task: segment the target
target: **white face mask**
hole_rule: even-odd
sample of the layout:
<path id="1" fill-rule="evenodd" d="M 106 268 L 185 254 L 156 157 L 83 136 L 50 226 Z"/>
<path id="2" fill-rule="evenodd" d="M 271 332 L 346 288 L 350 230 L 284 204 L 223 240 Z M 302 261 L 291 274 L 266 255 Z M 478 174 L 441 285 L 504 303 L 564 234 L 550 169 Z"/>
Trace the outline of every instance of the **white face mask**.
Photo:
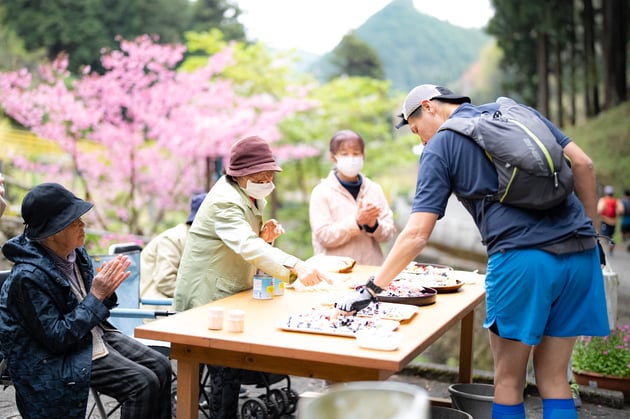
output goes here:
<path id="1" fill-rule="evenodd" d="M 363 167 L 364 162 L 363 157 L 359 156 L 337 156 L 336 159 L 336 166 L 339 173 L 346 177 L 350 178 L 354 178 L 359 174 Z"/>
<path id="2" fill-rule="evenodd" d="M 255 183 L 248 180 L 245 188 L 241 188 L 247 193 L 247 195 L 255 199 L 262 199 L 266 197 L 274 190 L 275 186 L 273 182 L 263 183 Z"/>

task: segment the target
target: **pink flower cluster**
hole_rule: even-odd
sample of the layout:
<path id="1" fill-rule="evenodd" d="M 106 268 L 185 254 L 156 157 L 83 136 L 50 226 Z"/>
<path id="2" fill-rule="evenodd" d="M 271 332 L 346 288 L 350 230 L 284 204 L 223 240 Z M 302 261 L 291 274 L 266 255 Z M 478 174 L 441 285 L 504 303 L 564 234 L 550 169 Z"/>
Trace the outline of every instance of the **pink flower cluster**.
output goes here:
<path id="1" fill-rule="evenodd" d="M 68 161 L 53 162 L 49 159 L 35 163 L 19 156 L 10 156 L 21 168 L 59 176 L 58 182 L 67 171 L 79 176 L 105 225 L 122 220 L 131 232 L 137 230 L 140 218 L 158 220 L 164 210 L 177 209 L 186 210 L 191 192 L 204 188 L 213 174 L 212 163 L 225 159 L 233 142 L 248 135 L 257 134 L 272 142 L 279 140 L 278 124 L 289 115 L 312 107 L 312 102 L 300 97 L 275 98 L 269 95 L 239 96 L 229 79 L 221 77 L 221 71 L 232 62 L 232 48 L 228 47 L 209 57 L 206 65 L 194 71 L 177 71 L 176 66 L 182 61 L 186 48 L 182 45 L 161 45 L 145 34 L 132 41 L 120 39 L 120 49 L 102 52 L 103 75 L 85 68 L 81 75 L 69 74 L 67 56 L 61 56 L 49 65 L 43 66 L 36 77 L 25 69 L 0 74 L 0 103 L 6 114 L 38 135 L 56 142 L 70 156 Z M 303 146 L 295 147 L 285 146 L 275 150 L 279 159 L 311 156 L 319 153 L 313 147 Z"/>
<path id="2" fill-rule="evenodd" d="M 614 328 L 608 336 L 587 336 L 579 338 L 575 346 L 572 359 L 573 369 L 579 372 L 584 371 L 596 372 L 601 374 L 620 377 L 625 377 L 630 376 L 630 325 L 621 325 Z"/>

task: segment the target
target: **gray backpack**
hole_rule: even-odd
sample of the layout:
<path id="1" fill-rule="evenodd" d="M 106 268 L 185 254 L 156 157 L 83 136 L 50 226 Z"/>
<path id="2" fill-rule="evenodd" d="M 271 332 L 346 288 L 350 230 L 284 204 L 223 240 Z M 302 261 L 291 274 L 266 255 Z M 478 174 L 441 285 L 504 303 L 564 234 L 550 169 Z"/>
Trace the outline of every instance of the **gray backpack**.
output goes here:
<path id="1" fill-rule="evenodd" d="M 573 177 L 569 161 L 555 137 L 542 120 L 531 110 L 506 97 L 498 97 L 499 110 L 493 113 L 486 112 L 477 117 L 469 118 L 451 118 L 444 122 L 439 130 L 451 130 L 469 137 L 485 150 L 486 154 L 495 166 L 498 176 L 498 193 L 479 197 L 527 209 L 549 209 L 562 203 L 574 190 Z"/>

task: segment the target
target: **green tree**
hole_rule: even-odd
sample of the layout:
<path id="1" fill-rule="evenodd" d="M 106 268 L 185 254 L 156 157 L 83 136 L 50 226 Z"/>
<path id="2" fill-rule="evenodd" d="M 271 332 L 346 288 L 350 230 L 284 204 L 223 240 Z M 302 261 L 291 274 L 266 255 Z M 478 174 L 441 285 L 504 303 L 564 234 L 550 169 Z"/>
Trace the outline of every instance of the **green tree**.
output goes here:
<path id="1" fill-rule="evenodd" d="M 507 0 L 493 0 L 495 14 L 488 24 L 487 32 L 496 37 L 498 46 L 503 50 L 503 58 L 501 62 L 501 66 L 505 73 L 504 88 L 506 92 L 510 92 L 521 100 L 529 104 L 535 104 L 537 92 L 536 39 L 532 29 L 537 23 L 540 16 L 536 9 L 529 7 L 530 2 L 514 2 Z"/>
<path id="2" fill-rule="evenodd" d="M 590 117 L 627 99 L 627 51 L 630 35 L 628 31 L 628 0 L 595 1 L 591 0 L 534 0 L 527 2 L 516 2 L 509 0 L 492 0 L 495 14 L 487 26 L 488 32 L 496 37 L 498 44 L 505 54 L 501 64 L 507 75 L 505 87 L 508 92 L 520 94 L 525 102 L 536 106 L 545 114 L 561 125 L 567 120 L 571 123 L 577 122 L 577 109 L 583 109 L 586 117 Z M 585 104 L 581 107 L 577 105 L 577 99 L 582 99 Z M 564 102 L 568 97 L 568 118 Z"/>
<path id="3" fill-rule="evenodd" d="M 42 49 L 30 52 L 25 49 L 23 40 L 12 30 L 3 25 L 0 29 L 0 71 L 7 71 L 25 67 L 32 71 L 36 69 L 38 64 L 42 62 L 46 57 L 45 53 Z"/>
<path id="4" fill-rule="evenodd" d="M 291 95 L 290 86 L 301 85 L 307 85 L 314 82 L 311 76 L 297 72 L 293 69 L 298 63 L 298 59 L 294 52 L 270 51 L 262 42 L 248 43 L 240 41 L 232 45 L 234 62 L 223 70 L 222 76 L 233 81 L 240 94 L 248 95 L 265 93 L 276 98 Z M 229 39 L 218 28 L 205 32 L 186 32 L 185 36 L 188 53 L 186 60 L 181 64 L 180 68 L 185 71 L 192 71 L 204 65 L 208 61 L 208 56 L 214 54 L 228 46 Z"/>
<path id="5" fill-rule="evenodd" d="M 244 29 L 238 18 L 241 14 L 241 10 L 234 1 L 228 0 L 196 0 L 193 6 L 192 20 L 187 30 L 198 32 L 205 32 L 215 28 L 220 29 L 226 39 L 231 40 L 243 41 L 246 39 Z"/>
<path id="6" fill-rule="evenodd" d="M 334 68 L 330 77 L 330 79 L 343 75 L 348 76 L 359 76 L 368 77 L 381 80 L 385 78 L 385 74 L 382 61 L 375 50 L 353 33 L 344 36 L 339 45 L 333 50 L 330 58 L 330 62 Z"/>
<path id="7" fill-rule="evenodd" d="M 5 11 L 3 24 L 12 29 L 24 40 L 25 46 L 28 50 L 45 49 L 50 60 L 63 51 L 70 55 L 70 68 L 75 71 L 80 64 L 88 64 L 95 68 L 100 68 L 99 60 L 101 48 L 114 46 L 116 36 L 120 35 L 126 38 L 131 38 L 146 32 L 159 34 L 163 42 L 174 41 L 172 30 L 180 17 L 180 34 L 186 24 L 187 0 L 159 0 L 155 2 L 144 0 L 117 1 L 113 0 L 0 0 L 0 5 Z M 159 15 L 163 16 L 164 31 L 158 31 L 156 27 L 161 26 Z"/>
<path id="8" fill-rule="evenodd" d="M 139 35 L 146 33 L 159 36 L 160 42 L 165 43 L 182 41 L 182 35 L 190 21 L 191 6 L 189 0 L 0 0 L 0 5 L 4 10 L 2 25 L 15 31 L 24 41 L 25 48 L 30 51 L 44 49 L 51 60 L 63 51 L 70 55 L 70 71 L 76 71 L 80 65 L 87 64 L 96 69 L 100 69 L 100 52 L 102 48 L 113 48 L 116 44 L 116 37 L 121 36 L 126 39 L 132 39 Z"/>
<path id="9" fill-rule="evenodd" d="M 620 0 L 616 1 L 604 1 L 603 5 L 604 25 L 607 29 L 604 33 L 603 39 L 605 71 L 604 76 L 604 83 L 605 105 L 608 108 L 616 105 L 627 99 L 627 75 L 626 77 L 628 38 L 628 13 L 629 5 L 627 0 Z"/>

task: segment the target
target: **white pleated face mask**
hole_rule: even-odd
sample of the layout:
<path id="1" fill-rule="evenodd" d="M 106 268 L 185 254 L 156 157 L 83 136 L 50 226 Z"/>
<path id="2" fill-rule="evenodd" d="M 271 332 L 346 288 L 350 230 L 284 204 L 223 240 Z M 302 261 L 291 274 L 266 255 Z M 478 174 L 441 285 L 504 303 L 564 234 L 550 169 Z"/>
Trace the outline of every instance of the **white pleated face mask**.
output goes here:
<path id="1" fill-rule="evenodd" d="M 262 199 L 268 196 L 275 188 L 274 182 L 261 183 L 257 183 L 247 180 L 246 188 L 242 188 L 247 194 L 249 196 L 255 199 Z"/>
<path id="2" fill-rule="evenodd" d="M 364 162 L 363 157 L 359 156 L 337 156 L 336 159 L 336 167 L 339 172 L 343 175 L 347 177 L 352 178 L 358 175 L 362 169 Z"/>

